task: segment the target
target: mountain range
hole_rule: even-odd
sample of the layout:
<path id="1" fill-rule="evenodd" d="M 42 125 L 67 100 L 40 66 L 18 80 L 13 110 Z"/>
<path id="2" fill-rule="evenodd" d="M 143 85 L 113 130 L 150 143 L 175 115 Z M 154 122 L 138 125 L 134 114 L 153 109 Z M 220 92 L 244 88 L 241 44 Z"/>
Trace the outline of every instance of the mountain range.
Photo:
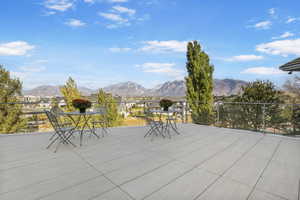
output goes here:
<path id="1" fill-rule="evenodd" d="M 114 84 L 101 88 L 106 92 L 111 93 L 114 95 L 125 96 L 129 97 L 136 96 L 185 96 L 186 89 L 185 85 L 185 81 L 181 80 L 176 80 L 174 81 L 169 81 L 162 84 L 158 85 L 153 88 L 149 89 L 146 88 L 141 85 L 134 82 L 126 82 Z M 219 96 L 223 95 L 226 96 L 239 93 L 238 92 L 242 89 L 240 88 L 248 83 L 242 80 L 226 79 L 214 79 L 214 95 Z M 43 85 L 30 90 L 24 90 L 23 93 L 25 95 L 40 96 L 61 96 L 59 89 L 60 86 Z M 93 90 L 85 87 L 77 87 L 83 95 L 89 95 L 97 92 L 97 90 Z"/>

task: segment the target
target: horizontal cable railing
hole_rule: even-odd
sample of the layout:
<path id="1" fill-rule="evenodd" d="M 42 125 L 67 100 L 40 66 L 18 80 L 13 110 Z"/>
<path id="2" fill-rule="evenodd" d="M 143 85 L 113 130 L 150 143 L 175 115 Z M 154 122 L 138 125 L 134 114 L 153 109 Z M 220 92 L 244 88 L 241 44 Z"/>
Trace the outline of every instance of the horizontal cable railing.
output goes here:
<path id="1" fill-rule="evenodd" d="M 295 135 L 300 133 L 300 104 L 280 104 L 272 103 L 250 102 L 228 102 L 218 101 L 214 103 L 212 115 L 212 119 L 209 124 L 210 125 L 219 127 L 257 131 L 267 133 L 286 135 Z M 160 109 L 159 100 L 125 100 L 127 101 L 106 102 L 106 104 L 116 104 L 120 122 L 114 124 L 114 126 L 143 126 L 147 124 L 143 118 L 146 111 L 150 109 Z M 44 111 L 51 109 L 50 104 L 41 106 L 42 101 L 37 101 L 35 102 L 26 102 L 0 103 L 0 107 L 4 105 L 22 105 L 23 107 L 22 117 L 27 120 L 27 126 L 19 132 L 40 132 L 52 130 Z M 172 108 L 178 111 L 178 122 L 187 123 L 208 124 L 206 123 L 195 119 L 195 113 L 190 108 L 186 100 L 177 100 Z M 98 106 L 98 103 L 94 101 L 91 110 Z"/>

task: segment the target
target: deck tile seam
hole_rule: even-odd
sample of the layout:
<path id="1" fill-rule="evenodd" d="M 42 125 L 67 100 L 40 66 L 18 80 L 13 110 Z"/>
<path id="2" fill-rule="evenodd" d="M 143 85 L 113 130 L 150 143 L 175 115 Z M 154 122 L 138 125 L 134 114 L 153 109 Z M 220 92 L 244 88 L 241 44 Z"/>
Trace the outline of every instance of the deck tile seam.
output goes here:
<path id="1" fill-rule="evenodd" d="M 29 166 L 40 163 L 50 161 L 58 158 L 62 158 L 60 157 L 55 157 L 51 158 L 48 158 L 44 160 L 40 160 L 35 162 L 30 162 L 32 163 L 25 164 L 18 166 L 12 167 L 5 169 L 0 169 L 0 172 L 9 170 L 18 168 L 23 167 Z M 16 160 L 14 161 L 10 161 L 13 162 L 18 161 Z M 68 151 L 71 152 L 71 150 Z"/>
<path id="2" fill-rule="evenodd" d="M 211 187 L 227 173 L 225 172 L 227 172 L 234 167 L 236 163 L 240 161 L 240 160 L 244 158 L 244 156 L 250 152 L 258 143 L 264 139 L 264 136 L 261 136 L 255 143 L 254 145 L 253 145 L 242 154 L 238 159 L 234 161 L 232 165 L 231 165 L 219 175 L 214 182 L 206 187 L 201 193 L 196 196 L 193 200 L 200 199 L 198 198 L 202 195 Z"/>
<path id="3" fill-rule="evenodd" d="M 169 142 L 162 144 L 158 144 L 154 145 L 151 147 L 149 148 L 155 148 L 153 147 L 165 145 L 172 143 L 172 141 L 169 141 Z M 117 146 L 121 143 L 123 142 L 121 141 L 123 140 L 119 139 L 120 142 L 112 144 L 115 146 Z M 80 152 L 80 150 L 77 150 L 78 153 L 82 154 L 83 153 L 87 153 L 85 152 Z M 96 147 L 94 146 L 98 144 L 95 144 L 91 147 Z"/>
<path id="4" fill-rule="evenodd" d="M 193 166 L 192 168 L 186 171 L 180 175 L 176 177 L 156 190 L 152 192 L 141 199 L 143 200 L 147 198 L 155 193 L 159 191 L 168 185 L 172 183 L 178 179 L 182 177 L 192 171 L 196 169 L 197 168 L 199 167 L 197 166 Z M 237 142 L 241 139 L 242 139 L 240 136 L 239 138 L 235 140 L 235 141 L 231 143 L 227 146 L 225 147 L 221 150 L 220 150 L 208 158 L 203 161 L 200 162 L 203 163 L 210 159 L 214 157 L 221 152 L 228 148 L 230 148 L 230 146 Z M 188 164 L 188 163 L 175 159 L 175 160 L 180 162 L 184 164 Z M 209 172 L 207 173 L 214 174 L 210 172 Z M 204 171 L 206 171 L 205 169 Z M 217 176 L 219 176 L 218 174 Z"/>
<path id="5" fill-rule="evenodd" d="M 210 145 L 212 144 L 210 143 L 204 143 L 201 147 L 197 148 L 196 149 L 186 153 L 184 155 L 180 155 L 180 156 L 176 158 L 177 157 L 171 157 L 169 158 L 174 158 L 178 161 L 188 164 L 189 163 L 183 162 L 185 161 L 180 161 L 179 159 L 187 155 L 188 154 L 194 153 L 198 151 L 198 150 L 202 150 L 201 149 Z M 223 136 L 219 138 L 220 140 L 226 137 L 227 136 Z M 241 139 L 241 138 L 240 136 L 237 140 Z M 226 145 L 225 149 L 227 147 Z M 236 140 L 233 142 L 234 143 Z"/>
<path id="6" fill-rule="evenodd" d="M 216 156 L 214 155 L 220 153 L 228 148 L 229 148 L 237 142 L 243 138 L 241 137 L 239 137 L 236 139 L 231 143 L 226 146 L 220 150 L 218 151 L 210 157 L 204 160 L 204 162 L 210 159 L 210 158 Z M 210 145 L 212 144 L 210 143 L 206 143 L 208 144 L 205 144 L 202 146 L 198 148 L 197 149 L 187 153 L 187 154 L 182 155 L 177 158 L 174 159 L 178 161 L 179 161 L 186 164 L 190 164 L 188 162 L 179 160 L 181 158 L 187 155 L 188 154 L 194 153 L 201 149 Z M 199 162 L 201 163 L 200 166 L 202 163 L 203 161 Z M 223 137 L 219 138 L 222 139 Z M 225 137 L 227 136 L 223 136 Z"/>
<path id="7" fill-rule="evenodd" d="M 300 180 L 299 178 L 298 189 L 298 200 L 300 200 Z"/>
<path id="8" fill-rule="evenodd" d="M 252 186 L 248 184 L 237 180 L 230 177 L 227 177 L 223 176 L 224 178 L 237 183 L 248 187 L 250 187 Z M 271 192 L 266 191 L 262 189 L 257 188 L 255 189 L 269 194 L 273 196 L 275 196 L 279 198 L 284 200 L 288 200 L 288 199 L 279 195 L 271 193 Z M 220 174 L 210 171 L 206 169 L 202 169 L 205 171 L 209 173 L 213 174 L 217 176 L 221 176 Z"/>
<path id="9" fill-rule="evenodd" d="M 249 200 L 250 197 L 256 188 L 256 187 L 258 183 L 262 177 L 264 173 L 270 164 L 279 148 L 280 145 L 282 141 L 281 139 L 276 146 L 276 147 L 273 152 L 266 165 L 260 174 L 260 175 L 257 180 L 255 184 L 252 188 L 252 189 L 246 199 L 247 200 Z"/>
<path id="10" fill-rule="evenodd" d="M 4 195 L 8 193 L 14 192 L 28 188 L 33 186 L 36 185 L 49 181 L 56 179 L 56 178 L 61 176 L 62 175 L 59 175 L 49 178 L 44 179 L 27 185 L 15 188 L 4 192 L 0 192 L 0 196 L 3 195 Z M 67 172 L 64 174 L 63 175 L 64 177 L 67 173 L 67 175 L 76 173 L 79 170 L 86 169 L 86 166 L 82 167 L 81 167 L 77 169 L 72 170 L 71 172 Z"/>
<path id="11" fill-rule="evenodd" d="M 97 168 L 92 164 L 86 160 L 85 159 L 85 158 L 81 156 L 81 155 L 74 151 L 73 150 L 74 154 L 75 154 L 79 157 L 91 167 L 97 171 L 102 174 L 102 176 L 112 184 L 116 187 L 113 188 L 117 188 L 119 189 L 126 194 L 133 200 L 134 200 L 136 199 L 132 197 L 128 192 L 124 190 L 117 184 L 105 175 L 102 171 Z M 104 195 L 104 192 L 100 192 L 102 193 L 95 195 L 92 197 L 89 198 L 92 199 L 102 195 L 103 193 Z"/>
<path id="12" fill-rule="evenodd" d="M 119 156 L 113 159 L 102 162 L 105 163 L 115 160 L 120 159 L 120 158 L 129 156 L 140 153 L 142 151 L 140 150 L 136 150 L 136 151 L 126 154 L 125 154 L 121 156 Z M 148 149 L 149 148 L 145 148 L 141 150 L 145 152 L 149 152 L 151 153 L 156 152 L 150 149 L 150 148 Z M 75 152 L 79 153 L 81 156 L 85 156 L 83 155 L 77 151 Z M 168 157 L 168 158 L 173 159 L 172 157 Z M 156 145 L 158 146 L 161 144 Z M 99 164 L 101 162 L 100 160 Z M 152 148 L 154 147 L 150 147 Z"/>
<path id="13" fill-rule="evenodd" d="M 136 154 L 140 153 L 142 151 L 138 150 L 140 151 L 136 151 L 132 153 L 125 154 L 121 156 L 119 156 L 113 159 L 106 161 L 102 162 L 103 164 L 116 160 L 121 158 L 130 156 Z M 143 152 L 156 153 L 157 153 L 157 151 L 152 149 L 151 149 L 146 148 L 142 150 Z M 176 159 L 176 158 L 166 155 L 163 156 L 165 157 L 172 160 Z M 202 138 L 196 141 L 195 142 L 201 141 L 204 138 Z M 203 147 L 203 146 L 201 147 L 196 149 L 195 151 L 196 151 Z M 94 164 L 101 163 L 101 160 L 100 162 L 92 163 Z M 223 136 L 219 139 L 221 139 L 225 137 L 227 136 Z M 106 173 L 102 172 L 105 174 L 108 174 Z M 195 143 L 193 142 L 192 142 L 190 143 Z M 190 152 L 189 152 L 187 153 L 192 153 Z M 169 144 L 168 142 L 167 144 Z M 208 143 L 207 145 L 209 145 Z M 158 144 L 157 146 L 159 146 Z M 152 146 L 151 148 L 153 148 Z M 192 152 L 194 152 L 193 150 Z"/>
<path id="14" fill-rule="evenodd" d="M 56 193 L 64 191 L 77 186 L 88 182 L 96 179 L 103 176 L 104 175 L 100 174 L 98 175 L 97 175 L 91 178 L 87 179 L 83 181 L 78 182 L 72 185 L 67 186 L 47 194 L 45 194 L 34 199 L 36 200 L 40 200 L 49 196 L 56 194 Z M 97 173 L 99 173 L 98 170 Z"/>

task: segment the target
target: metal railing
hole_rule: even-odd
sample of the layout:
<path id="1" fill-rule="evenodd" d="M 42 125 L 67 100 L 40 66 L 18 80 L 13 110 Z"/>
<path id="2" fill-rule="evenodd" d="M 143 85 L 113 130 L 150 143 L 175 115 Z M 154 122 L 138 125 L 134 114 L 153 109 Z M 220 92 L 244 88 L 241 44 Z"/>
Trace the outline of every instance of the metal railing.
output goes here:
<path id="1" fill-rule="evenodd" d="M 212 120 L 210 125 L 219 127 L 257 131 L 267 133 L 286 135 L 293 135 L 300 134 L 300 104 L 280 104 L 264 103 L 228 102 L 215 102 L 213 107 Z M 124 101 L 114 102 L 117 106 L 120 117 L 120 122 L 116 126 L 144 126 L 146 123 L 143 116 L 148 109 L 159 109 L 159 100 L 133 100 L 131 101 Z M 42 132 L 51 130 L 51 127 L 43 110 L 49 110 L 51 107 L 44 107 L 42 108 L 39 106 L 41 102 L 18 102 L 16 103 L 0 103 L 0 105 L 7 104 L 11 105 L 16 104 L 23 105 L 23 110 L 22 117 L 27 119 L 27 126 L 19 132 Z M 179 114 L 179 118 L 178 122 L 185 123 L 189 123 L 206 124 L 199 121 L 192 120 L 193 112 L 185 100 L 177 100 L 173 106 L 173 109 L 177 110 Z M 97 103 L 93 102 L 92 110 L 97 107 Z"/>
<path id="2" fill-rule="evenodd" d="M 243 129 L 276 134 L 293 135 L 300 134 L 300 104 L 287 104 L 265 103 L 257 103 L 235 102 L 217 102 L 214 107 L 215 111 L 215 117 L 214 126 L 238 129 Z"/>

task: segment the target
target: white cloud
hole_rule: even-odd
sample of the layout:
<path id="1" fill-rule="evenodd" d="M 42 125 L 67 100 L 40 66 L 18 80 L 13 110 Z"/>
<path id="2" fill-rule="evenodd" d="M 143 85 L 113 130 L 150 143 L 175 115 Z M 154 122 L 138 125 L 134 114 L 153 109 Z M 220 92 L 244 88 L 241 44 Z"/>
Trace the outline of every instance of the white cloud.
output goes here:
<path id="1" fill-rule="evenodd" d="M 268 11 L 268 13 L 272 16 L 274 16 L 276 12 L 276 9 L 274 8 L 270 8 Z"/>
<path id="2" fill-rule="evenodd" d="M 288 24 L 294 22 L 298 20 L 300 20 L 299 18 L 292 17 L 288 17 L 287 21 L 285 22 Z"/>
<path id="3" fill-rule="evenodd" d="M 63 12 L 66 11 L 74 6 L 74 1 L 72 0 L 45 0 L 44 5 L 47 9 Z"/>
<path id="4" fill-rule="evenodd" d="M 251 55 L 237 55 L 239 56 L 234 56 L 230 58 L 225 59 L 225 61 L 233 61 L 231 62 L 236 61 L 252 61 L 261 60 L 265 58 L 263 56 Z"/>
<path id="5" fill-rule="evenodd" d="M 299 39 L 289 40 L 279 40 L 267 43 L 260 44 L 256 46 L 256 50 L 260 52 L 266 53 L 268 54 L 285 56 L 292 55 L 300 56 L 300 37 Z"/>
<path id="6" fill-rule="evenodd" d="M 45 11 L 43 15 L 44 16 L 50 16 L 56 14 L 56 12 L 54 11 Z"/>
<path id="7" fill-rule="evenodd" d="M 152 73 L 163 74 L 169 76 L 174 77 L 178 79 L 182 78 L 184 73 L 184 71 L 177 69 L 174 68 L 175 64 L 173 63 L 145 63 L 141 65 L 136 65 L 143 70 L 143 72 Z"/>
<path id="8" fill-rule="evenodd" d="M 126 48 L 112 47 L 114 48 L 109 48 L 110 51 L 114 53 L 125 52 L 127 52 L 131 50 L 131 48 Z"/>
<path id="9" fill-rule="evenodd" d="M 11 71 L 10 74 L 13 78 L 17 78 L 21 80 L 25 79 L 28 75 L 28 73 L 26 72 L 21 72 Z"/>
<path id="10" fill-rule="evenodd" d="M 85 3 L 95 3 L 95 0 L 84 0 Z"/>
<path id="11" fill-rule="evenodd" d="M 276 68 L 268 67 L 254 67 L 252 68 L 248 68 L 241 72 L 242 74 L 246 74 L 263 75 L 276 75 L 285 74 L 284 72 Z"/>
<path id="12" fill-rule="evenodd" d="M 0 44 L 0 56 L 20 56 L 27 55 L 28 51 L 29 51 L 35 48 L 35 46 L 31 45 L 24 41 L 13 41 L 15 42 L 4 43 Z"/>
<path id="13" fill-rule="evenodd" d="M 290 32 L 286 32 L 281 35 L 277 37 L 272 37 L 273 41 L 275 39 L 282 39 L 294 36 L 294 34 Z"/>
<path id="14" fill-rule="evenodd" d="M 160 41 L 154 40 L 156 41 L 146 41 L 143 43 L 147 44 L 138 50 L 140 51 L 151 52 L 186 52 L 187 48 L 187 45 L 188 41 L 180 41 L 174 40 L 164 41 Z"/>
<path id="15" fill-rule="evenodd" d="M 65 24 L 72 27 L 81 27 L 86 25 L 87 24 L 77 19 L 69 19 Z"/>
<path id="16" fill-rule="evenodd" d="M 129 1 L 127 0 L 108 0 L 108 2 L 115 3 L 124 3 Z"/>
<path id="17" fill-rule="evenodd" d="M 125 23 L 128 22 L 128 19 L 126 19 L 117 14 L 112 13 L 108 13 L 100 12 L 99 15 L 109 20 L 121 23 Z"/>
<path id="18" fill-rule="evenodd" d="M 252 27 L 259 29 L 264 29 L 265 30 L 270 28 L 272 24 L 272 22 L 270 21 L 262 21 L 260 22 L 259 22 L 253 25 Z"/>
<path id="19" fill-rule="evenodd" d="M 21 68 L 20 66 L 20 71 L 21 69 L 24 73 L 29 72 L 41 72 L 46 70 L 46 67 L 42 66 L 22 66 Z"/>
<path id="20" fill-rule="evenodd" d="M 136 12 L 136 10 L 121 6 L 117 5 L 119 6 L 113 6 L 113 10 L 119 12 L 119 13 L 123 13 L 127 14 L 131 16 L 135 14 Z"/>

